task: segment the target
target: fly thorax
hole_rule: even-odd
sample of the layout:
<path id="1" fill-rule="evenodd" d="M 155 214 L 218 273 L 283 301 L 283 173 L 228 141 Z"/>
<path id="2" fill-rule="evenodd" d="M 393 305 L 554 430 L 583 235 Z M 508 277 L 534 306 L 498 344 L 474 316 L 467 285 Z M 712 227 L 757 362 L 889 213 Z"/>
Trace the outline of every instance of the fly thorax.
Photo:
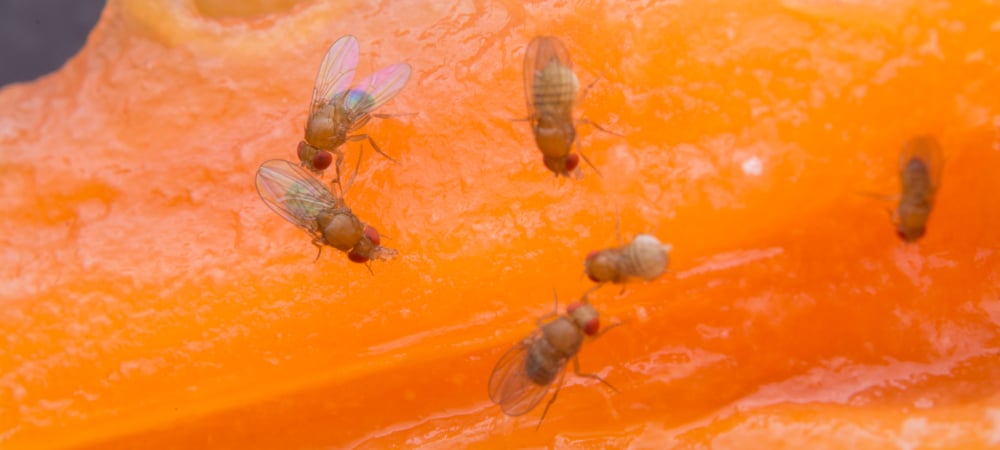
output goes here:
<path id="1" fill-rule="evenodd" d="M 549 115 L 541 115 L 536 122 L 533 130 L 537 146 L 546 158 L 563 158 L 569 154 L 575 137 L 575 128 L 572 123 L 571 119 L 563 120 L 555 116 Z"/>
<path id="2" fill-rule="evenodd" d="M 928 214 L 924 211 L 909 214 L 899 213 L 898 215 L 897 232 L 898 236 L 907 242 L 913 242 L 920 238 L 925 234 Z"/>
<path id="3" fill-rule="evenodd" d="M 575 355 L 578 351 L 582 342 L 582 335 L 581 331 L 572 321 L 565 317 L 560 318 L 543 326 L 543 333 L 545 341 L 563 358 L 567 358 Z"/>
<path id="4" fill-rule="evenodd" d="M 897 235 L 907 242 L 913 242 L 919 239 L 925 234 L 927 221 L 928 221 L 931 209 L 930 205 L 922 200 L 924 198 L 915 198 L 909 201 L 904 197 L 899 205 L 895 216 L 897 221 L 896 225 L 897 229 Z"/>
<path id="5" fill-rule="evenodd" d="M 305 140 L 315 147 L 322 149 L 332 149 L 336 146 L 334 141 L 337 133 L 336 126 L 332 113 L 332 107 L 328 106 L 321 109 L 316 113 L 310 116 L 307 122 L 305 133 Z"/>
<path id="6" fill-rule="evenodd" d="M 619 249 L 607 249 L 589 254 L 585 261 L 585 271 L 587 275 L 591 280 L 599 283 L 604 282 L 608 282 L 617 283 L 623 281 L 625 274 L 624 275 L 625 258 L 623 252 Z"/>
<path id="7" fill-rule="evenodd" d="M 651 280 L 661 275 L 665 269 L 669 261 L 669 257 L 665 247 L 658 239 L 651 235 L 645 234 L 641 234 L 636 236 L 630 244 L 623 249 L 627 262 L 627 269 L 630 275 L 640 277 L 647 280 Z"/>
<path id="8" fill-rule="evenodd" d="M 339 250 L 347 252 L 356 246 L 363 236 L 364 225 L 350 210 L 346 209 L 338 209 L 321 213 L 317 218 L 323 234 L 324 241 L 329 245 Z"/>

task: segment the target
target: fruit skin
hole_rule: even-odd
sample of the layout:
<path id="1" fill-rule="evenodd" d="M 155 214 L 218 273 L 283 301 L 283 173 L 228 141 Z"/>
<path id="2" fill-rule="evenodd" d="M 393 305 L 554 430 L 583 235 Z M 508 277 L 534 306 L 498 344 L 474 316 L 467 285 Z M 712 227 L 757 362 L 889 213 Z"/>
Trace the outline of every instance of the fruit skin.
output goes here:
<path id="1" fill-rule="evenodd" d="M 0 440 L 5 448 L 70 447 L 278 448 L 473 442 L 515 447 L 553 443 L 656 447 L 690 444 L 881 448 L 903 441 L 965 449 L 995 445 L 1000 268 L 999 180 L 986 169 L 1000 166 L 996 129 L 999 45 L 990 30 L 997 7 L 956 1 L 935 10 L 907 1 L 865 6 L 785 1 L 782 5 L 729 1 L 707 10 L 692 2 L 633 10 L 626 4 L 501 4 L 471 19 L 436 2 L 416 2 L 374 14 L 369 7 L 324 1 L 256 17 L 199 17 L 170 1 L 112 1 L 84 50 L 55 75 L 0 90 L 0 347 Z M 365 267 L 331 259 L 312 264 L 312 246 L 256 199 L 251 180 L 258 163 L 273 157 L 292 158 L 302 133 L 317 55 L 344 31 L 366 38 L 374 66 L 404 60 L 415 67 L 413 84 L 384 112 L 418 112 L 419 116 L 367 125 L 400 164 L 366 157 L 350 197 L 352 207 L 407 255 L 370 275 Z M 568 296 L 588 289 L 575 255 L 608 245 L 616 201 L 625 223 L 671 236 L 674 278 L 592 298 L 606 317 L 627 319 L 627 325 L 589 345 L 583 368 L 615 377 L 622 394 L 607 397 L 589 384 L 567 385 L 539 433 L 532 417 L 506 423 L 488 403 L 483 386 L 494 361 L 550 307 L 551 286 Z M 582 129 L 579 137 L 602 176 L 558 185 L 539 166 L 530 131 L 494 118 L 523 114 L 519 50 L 538 29 L 565 38 L 583 85 L 608 69 L 580 108 L 587 117 L 628 135 L 624 142 Z M 924 132 L 938 135 L 949 161 L 928 232 L 915 246 L 899 243 L 881 205 L 854 192 L 895 190 L 899 142 Z"/>

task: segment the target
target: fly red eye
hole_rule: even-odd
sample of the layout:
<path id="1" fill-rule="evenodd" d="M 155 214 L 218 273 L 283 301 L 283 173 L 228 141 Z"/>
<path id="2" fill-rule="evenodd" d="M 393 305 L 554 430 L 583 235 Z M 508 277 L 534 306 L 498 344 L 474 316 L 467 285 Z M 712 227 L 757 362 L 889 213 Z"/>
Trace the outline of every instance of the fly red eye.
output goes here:
<path id="1" fill-rule="evenodd" d="M 579 162 L 579 157 L 576 153 L 571 153 L 566 157 L 565 162 L 565 167 L 567 172 L 571 172 L 578 166 Z"/>
<path id="2" fill-rule="evenodd" d="M 601 282 L 593 275 L 590 270 L 590 264 L 596 257 L 600 252 L 596 250 L 588 253 L 585 259 L 585 263 L 586 273 L 589 279 L 594 282 Z"/>
<path id="3" fill-rule="evenodd" d="M 376 246 L 380 246 L 380 235 L 378 231 L 373 227 L 366 225 L 363 232 L 366 237 Z"/>
<path id="4" fill-rule="evenodd" d="M 574 302 L 567 306 L 567 313 L 571 313 L 580 307 L 583 304 L 580 302 Z"/>
<path id="5" fill-rule="evenodd" d="M 324 170 L 330 166 L 333 160 L 332 156 L 329 152 L 323 151 L 319 151 L 314 157 L 312 162 L 313 166 L 316 170 Z"/>
<path id="6" fill-rule="evenodd" d="M 307 143 L 304 141 L 300 141 L 297 148 L 297 154 L 300 160 L 301 161 L 305 161 L 307 156 L 306 153 L 306 147 Z"/>
<path id="7" fill-rule="evenodd" d="M 369 258 L 366 257 L 360 254 L 353 251 L 351 251 L 348 255 L 349 260 L 356 263 L 365 263 L 369 261 Z"/>
<path id="8" fill-rule="evenodd" d="M 584 333 L 589 336 L 594 336 L 599 330 L 600 326 L 599 317 L 595 317 L 588 321 L 585 325 L 583 329 Z"/>
<path id="9" fill-rule="evenodd" d="M 898 237 L 907 242 L 913 242 L 921 238 L 925 233 L 925 229 L 921 228 L 907 230 L 899 226 L 896 231 Z"/>

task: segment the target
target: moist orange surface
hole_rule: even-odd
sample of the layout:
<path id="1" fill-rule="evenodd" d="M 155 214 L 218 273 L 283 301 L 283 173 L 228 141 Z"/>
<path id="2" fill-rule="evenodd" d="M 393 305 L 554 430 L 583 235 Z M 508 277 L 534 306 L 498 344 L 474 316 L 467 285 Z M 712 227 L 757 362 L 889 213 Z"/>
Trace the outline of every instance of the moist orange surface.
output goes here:
<path id="1" fill-rule="evenodd" d="M 0 92 L 0 448 L 246 448 L 606 446 L 752 448 L 986 447 L 1000 445 L 1000 68 L 1000 7 L 988 2 L 840 2 L 820 0 L 685 2 L 253 2 L 112 0 L 82 52 L 54 74 Z M 329 44 L 346 33 L 357 36 L 361 50 L 358 76 L 399 61 L 415 68 L 407 88 L 378 112 L 413 115 L 373 121 L 364 128 L 398 164 L 367 151 L 346 202 L 402 255 L 368 270 L 329 248 L 316 263 L 310 237 L 266 208 L 254 189 L 254 171 L 267 158 L 295 159 L 317 67 Z M 616 245 L 615 211 L 620 212 L 622 240 L 647 231 L 673 246 L 670 271 L 655 282 L 603 287 L 591 299 L 606 324 L 624 324 L 581 348 L 581 368 L 606 378 L 620 393 L 571 373 L 538 432 L 535 428 L 543 405 L 523 417 L 507 418 L 487 397 L 486 384 L 494 364 L 509 347 L 535 330 L 535 318 L 551 311 L 553 288 L 563 308 L 592 286 L 581 271 L 587 252 Z M 581 86 L 600 78 L 575 112 L 625 137 L 579 127 L 583 151 L 594 163 L 579 181 L 556 179 L 545 169 L 526 122 L 521 62 L 525 45 L 538 34 L 558 35 L 568 46 Z M 898 240 L 889 214 L 899 193 L 898 156 L 907 138 L 932 133 L 944 149 L 945 168 L 926 236 L 913 245 Z M 348 144 L 348 165 L 357 159 L 358 145 Z"/>

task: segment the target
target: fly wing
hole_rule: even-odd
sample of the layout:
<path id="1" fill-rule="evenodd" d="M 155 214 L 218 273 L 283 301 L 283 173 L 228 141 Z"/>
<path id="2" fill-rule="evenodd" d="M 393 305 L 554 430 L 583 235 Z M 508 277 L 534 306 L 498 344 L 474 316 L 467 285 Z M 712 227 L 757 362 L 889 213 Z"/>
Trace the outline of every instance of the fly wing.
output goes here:
<path id="1" fill-rule="evenodd" d="M 393 259 L 398 256 L 398 251 L 394 249 L 378 246 L 373 251 L 371 259 L 375 259 L 384 261 L 388 261 Z"/>
<path id="2" fill-rule="evenodd" d="M 318 180 L 309 174 L 298 165 L 288 161 L 275 159 L 264 162 L 256 173 L 256 188 L 262 200 L 273 210 L 288 221 L 312 234 L 320 232 L 316 218 L 320 212 L 335 207 L 337 203 L 332 193 Z"/>
<path id="3" fill-rule="evenodd" d="M 944 157 L 942 149 L 939 143 L 933 136 L 927 135 L 915 137 L 906 142 L 900 157 L 900 172 L 904 171 L 910 160 L 915 159 L 922 161 L 927 168 L 931 181 L 932 186 L 935 191 L 940 187 L 940 185 L 944 163 Z"/>
<path id="4" fill-rule="evenodd" d="M 354 77 L 359 57 L 359 46 L 356 38 L 350 35 L 345 35 L 332 44 L 328 49 L 320 66 L 315 82 L 314 90 L 310 107 L 310 116 L 327 104 L 339 93 L 347 89 Z"/>
<path id="5" fill-rule="evenodd" d="M 526 368 L 526 359 L 534 342 L 541 337 L 541 333 L 537 332 L 511 348 L 498 362 L 491 375 L 488 386 L 490 399 L 501 407 L 504 413 L 511 416 L 517 416 L 525 414 L 534 408 L 546 394 L 550 384 L 540 385 L 532 381 L 528 375 Z"/>
<path id="6" fill-rule="evenodd" d="M 567 49 L 561 40 L 552 36 L 537 36 L 531 40 L 525 52 L 524 75 L 525 91 L 529 115 L 534 115 L 540 103 L 537 97 L 546 94 L 538 89 L 543 87 L 536 83 L 537 79 L 553 61 L 572 75 L 572 62 Z M 573 82 L 575 86 L 576 81 L 574 76 Z"/>
<path id="7" fill-rule="evenodd" d="M 412 71 L 411 66 L 405 63 L 401 63 L 386 67 L 361 80 L 357 85 L 348 92 L 343 101 L 344 108 L 353 117 L 359 117 L 373 111 L 397 95 L 407 83 Z"/>

